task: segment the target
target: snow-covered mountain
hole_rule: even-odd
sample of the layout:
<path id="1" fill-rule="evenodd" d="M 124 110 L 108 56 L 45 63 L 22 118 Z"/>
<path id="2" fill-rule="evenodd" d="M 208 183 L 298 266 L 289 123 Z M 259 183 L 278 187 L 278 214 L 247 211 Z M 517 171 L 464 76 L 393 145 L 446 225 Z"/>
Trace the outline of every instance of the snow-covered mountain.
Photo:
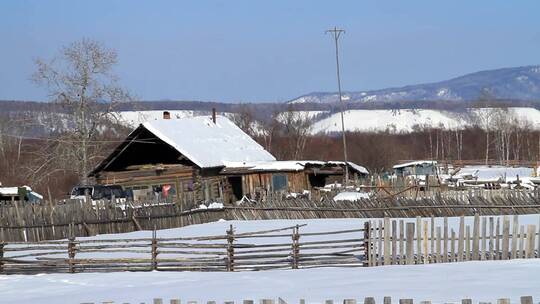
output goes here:
<path id="1" fill-rule="evenodd" d="M 483 98 L 535 101 L 540 99 L 540 65 L 506 68 L 476 72 L 448 80 L 434 83 L 412 85 L 396 88 L 390 88 L 377 90 L 354 92 L 343 92 L 345 101 L 357 103 L 396 102 L 411 101 L 471 101 Z M 333 103 L 338 101 L 338 94 L 334 92 L 315 92 L 293 99 L 288 103 Z"/>

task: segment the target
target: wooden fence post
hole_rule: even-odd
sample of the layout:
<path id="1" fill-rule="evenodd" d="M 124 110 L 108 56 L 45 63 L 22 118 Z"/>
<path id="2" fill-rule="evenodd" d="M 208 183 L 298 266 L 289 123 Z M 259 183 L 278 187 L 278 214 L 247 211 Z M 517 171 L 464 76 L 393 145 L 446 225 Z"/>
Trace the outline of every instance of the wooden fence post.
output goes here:
<path id="1" fill-rule="evenodd" d="M 512 238 L 511 242 L 512 246 L 511 250 L 511 254 L 510 258 L 513 259 L 515 259 L 517 255 L 518 237 L 519 219 L 518 215 L 514 215 L 513 220 L 512 227 L 512 234 L 511 236 Z"/>
<path id="2" fill-rule="evenodd" d="M 158 252 L 157 233 L 155 228 L 155 226 L 153 231 L 152 231 L 151 250 L 151 266 L 152 270 L 157 270 L 158 265 L 157 258 Z"/>
<path id="3" fill-rule="evenodd" d="M 70 273 L 75 273 L 75 269 L 74 260 L 76 252 L 76 248 L 75 237 L 70 237 L 68 240 L 68 247 L 69 269 Z"/>
<path id="4" fill-rule="evenodd" d="M 448 246 L 448 237 L 449 233 L 448 222 L 448 218 L 446 217 L 444 217 L 443 224 L 443 244 L 442 249 L 443 251 L 442 262 L 446 263 L 447 261 L 448 263 L 448 251 L 449 253 Z"/>
<path id="5" fill-rule="evenodd" d="M 398 250 L 397 243 L 397 222 L 396 220 L 392 220 L 392 264 L 398 264 L 397 257 Z"/>
<path id="6" fill-rule="evenodd" d="M 364 258 L 364 262 L 363 266 L 366 267 L 370 266 L 371 252 L 370 254 L 371 248 L 370 249 L 371 244 L 371 240 L 370 235 L 371 237 L 371 233 L 370 221 L 365 221 L 364 224 L 364 239 L 363 237 L 364 243 L 364 253 L 365 257 Z"/>
<path id="7" fill-rule="evenodd" d="M 524 296 L 520 297 L 520 304 L 533 304 L 533 300 L 532 296 Z"/>
<path id="8" fill-rule="evenodd" d="M 417 263 L 420 264 L 422 263 L 422 256 L 423 258 L 422 251 L 422 231 L 421 226 L 422 228 L 421 222 L 421 218 L 422 217 L 418 216 L 416 218 L 416 238 L 417 238 L 416 242 L 417 246 L 416 245 L 417 255 Z"/>
<path id="9" fill-rule="evenodd" d="M 391 297 L 387 296 L 386 295 L 383 299 L 383 304 L 391 304 L 392 302 Z"/>
<path id="10" fill-rule="evenodd" d="M 234 232 L 232 224 L 231 223 L 229 230 L 228 229 L 226 233 L 227 235 L 227 271 L 234 271 L 234 244 L 233 246 L 234 240 Z"/>
<path id="11" fill-rule="evenodd" d="M 299 241 L 300 237 L 299 232 L 299 225 L 295 225 L 297 227 L 293 228 L 292 241 L 292 269 L 298 269 L 299 263 Z"/>
<path id="12" fill-rule="evenodd" d="M 480 256 L 479 255 L 479 245 L 480 225 L 480 219 L 478 213 L 476 213 L 474 217 L 473 230 L 473 237 L 472 256 L 472 260 L 479 260 Z"/>
<path id="13" fill-rule="evenodd" d="M 463 261 L 464 257 L 464 241 L 465 231 L 464 216 L 461 216 L 460 219 L 458 237 L 458 250 L 457 248 L 458 253 L 457 258 L 458 262 L 459 262 Z"/>
<path id="14" fill-rule="evenodd" d="M 510 243 L 509 239 L 510 235 L 510 224 L 509 220 L 507 216 L 503 216 L 502 239 L 502 245 L 501 260 L 505 260 L 509 258 Z"/>
<path id="15" fill-rule="evenodd" d="M 4 263 L 3 258 L 4 260 L 4 249 L 5 243 L 1 242 L 3 243 L 0 243 L 0 273 L 3 273 L 4 271 L 3 267 Z"/>
<path id="16" fill-rule="evenodd" d="M 409 265 L 414 264 L 414 240 L 415 224 L 413 223 L 407 223 L 406 226 L 406 264 Z"/>
<path id="17" fill-rule="evenodd" d="M 535 233 L 536 229 L 535 225 L 528 225 L 527 228 L 526 240 L 525 253 L 525 258 L 529 259 L 534 257 L 535 239 Z"/>
<path id="18" fill-rule="evenodd" d="M 391 264 L 390 243 L 391 242 L 390 237 L 391 230 L 390 227 L 390 219 L 387 217 L 385 217 L 384 220 L 383 233 L 384 231 L 384 265 L 389 265 Z"/>
<path id="19" fill-rule="evenodd" d="M 372 297 L 366 297 L 364 300 L 364 304 L 374 304 L 376 303 L 374 298 Z"/>

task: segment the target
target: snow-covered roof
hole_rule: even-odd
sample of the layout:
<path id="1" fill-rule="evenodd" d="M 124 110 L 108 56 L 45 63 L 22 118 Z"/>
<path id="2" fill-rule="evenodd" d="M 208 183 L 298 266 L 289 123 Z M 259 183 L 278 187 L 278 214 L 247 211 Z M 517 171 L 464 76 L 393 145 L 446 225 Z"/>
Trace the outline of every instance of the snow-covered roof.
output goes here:
<path id="1" fill-rule="evenodd" d="M 215 125 L 210 116 L 200 116 L 191 118 L 175 119 L 165 119 L 146 122 L 141 125 L 159 138 L 174 148 L 183 155 L 201 168 L 221 167 L 225 165 L 225 162 L 238 162 L 271 161 L 275 160 L 274 156 L 272 155 L 231 121 L 227 118 L 223 116 L 217 116 Z"/>
<path id="2" fill-rule="evenodd" d="M 18 187 L 0 187 L 0 195 L 10 196 L 17 195 L 18 195 Z"/>
<path id="3" fill-rule="evenodd" d="M 461 168 L 457 174 L 455 174 L 455 178 L 460 179 L 472 179 L 480 181 L 493 182 L 500 181 L 505 182 L 509 180 L 515 180 L 518 175 L 520 178 L 527 177 L 531 177 L 534 173 L 534 169 L 525 167 L 516 167 L 494 166 L 489 167 L 487 166 L 466 166 Z"/>
<path id="4" fill-rule="evenodd" d="M 437 163 L 437 161 L 424 160 L 418 160 L 420 161 L 415 161 L 399 164 L 392 167 L 395 169 L 396 169 L 408 167 L 426 165 L 436 165 Z"/>
<path id="5" fill-rule="evenodd" d="M 289 160 L 287 161 L 274 161 L 252 162 L 225 162 L 225 168 L 241 168 L 250 171 L 300 171 L 304 170 L 306 166 L 342 166 L 346 163 L 342 161 L 325 161 L 303 160 Z M 364 167 L 348 161 L 349 166 L 354 170 L 362 174 L 369 174 L 368 170 Z"/>
<path id="6" fill-rule="evenodd" d="M 265 161 L 261 162 L 226 162 L 226 168 L 241 168 L 246 169 L 250 171 L 301 171 L 304 169 L 304 165 L 298 161 Z"/>

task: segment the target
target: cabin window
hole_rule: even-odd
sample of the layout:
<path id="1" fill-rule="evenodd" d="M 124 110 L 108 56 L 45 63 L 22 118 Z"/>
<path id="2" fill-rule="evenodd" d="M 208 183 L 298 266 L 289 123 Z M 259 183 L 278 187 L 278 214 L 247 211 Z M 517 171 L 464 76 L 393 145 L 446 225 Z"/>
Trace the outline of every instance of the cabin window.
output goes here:
<path id="1" fill-rule="evenodd" d="M 288 181 L 287 180 L 287 175 L 283 174 L 273 174 L 272 177 L 272 185 L 273 191 L 279 191 L 286 190 L 287 188 Z"/>

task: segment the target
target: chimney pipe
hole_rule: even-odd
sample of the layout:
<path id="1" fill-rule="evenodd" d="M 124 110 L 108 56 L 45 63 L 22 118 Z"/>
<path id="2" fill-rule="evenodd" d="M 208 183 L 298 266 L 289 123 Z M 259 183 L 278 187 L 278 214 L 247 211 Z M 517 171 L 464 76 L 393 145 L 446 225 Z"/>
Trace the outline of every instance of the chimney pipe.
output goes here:
<path id="1" fill-rule="evenodd" d="M 165 111 L 163 113 L 163 119 L 166 119 L 167 120 L 171 118 L 170 113 L 171 112 Z"/>
<path id="2" fill-rule="evenodd" d="M 212 120 L 215 125 L 216 123 L 216 109 L 214 108 L 212 108 Z"/>

